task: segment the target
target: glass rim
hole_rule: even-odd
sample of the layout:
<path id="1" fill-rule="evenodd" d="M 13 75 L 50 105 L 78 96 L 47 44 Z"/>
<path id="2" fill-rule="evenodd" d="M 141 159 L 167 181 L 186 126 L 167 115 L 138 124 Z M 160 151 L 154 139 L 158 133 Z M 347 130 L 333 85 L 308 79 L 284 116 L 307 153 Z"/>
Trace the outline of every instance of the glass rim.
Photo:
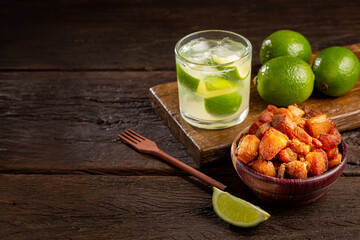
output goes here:
<path id="1" fill-rule="evenodd" d="M 201 30 L 203 31 L 199 31 L 191 33 L 183 37 L 176 43 L 174 51 L 175 51 L 175 55 L 183 61 L 187 63 L 189 63 L 200 66 L 212 66 L 216 67 L 219 66 L 226 66 L 235 63 L 244 59 L 250 55 L 252 51 L 252 45 L 250 41 L 248 39 L 241 35 L 234 32 L 229 31 L 225 30 Z M 234 61 L 228 62 L 224 64 L 207 64 L 197 63 L 189 60 L 181 55 L 179 49 L 180 51 L 180 44 L 185 40 L 188 38 L 197 34 L 207 33 L 210 32 L 214 32 L 225 33 L 239 37 L 247 43 L 245 55 L 244 53 L 243 56 L 238 59 Z"/>

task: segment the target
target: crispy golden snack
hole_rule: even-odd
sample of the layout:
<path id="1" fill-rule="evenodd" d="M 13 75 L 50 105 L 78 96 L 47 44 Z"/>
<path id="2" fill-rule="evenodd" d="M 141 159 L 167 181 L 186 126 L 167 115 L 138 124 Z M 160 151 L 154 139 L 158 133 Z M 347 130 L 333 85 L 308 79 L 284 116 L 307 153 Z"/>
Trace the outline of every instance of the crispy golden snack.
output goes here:
<path id="1" fill-rule="evenodd" d="M 297 138 L 302 142 L 306 144 L 310 144 L 312 141 L 312 137 L 308 134 L 306 132 L 303 128 L 297 126 L 293 131 L 293 136 Z"/>
<path id="2" fill-rule="evenodd" d="M 295 118 L 294 121 L 297 125 L 298 126 L 302 128 L 306 128 L 305 127 L 307 120 L 304 118 Z"/>
<path id="3" fill-rule="evenodd" d="M 304 118 L 309 119 L 313 117 L 315 117 L 322 114 L 321 112 L 315 109 L 312 109 L 307 106 L 305 106 L 304 105 L 303 110 L 305 113 Z"/>
<path id="4" fill-rule="evenodd" d="M 286 164 L 287 163 L 282 163 L 284 164 L 281 164 L 278 170 L 278 172 L 277 177 L 280 178 L 285 178 Z"/>
<path id="5" fill-rule="evenodd" d="M 272 161 L 269 161 L 258 159 L 252 162 L 251 166 L 253 169 L 254 170 L 265 175 L 273 177 L 276 177 L 277 175 L 275 168 Z"/>
<path id="6" fill-rule="evenodd" d="M 278 108 L 274 113 L 274 115 L 280 115 L 285 114 L 287 116 L 292 120 L 293 118 L 293 116 L 289 110 L 285 108 Z"/>
<path id="7" fill-rule="evenodd" d="M 338 139 L 338 140 L 340 143 L 342 139 L 340 134 L 338 130 L 336 128 L 332 128 L 329 133 L 329 134 L 333 136 L 337 139 Z"/>
<path id="8" fill-rule="evenodd" d="M 236 152 L 237 158 L 246 164 L 253 160 L 254 159 L 258 156 L 258 153 L 260 141 L 255 135 L 245 135 L 241 140 L 239 144 Z"/>
<path id="9" fill-rule="evenodd" d="M 296 104 L 288 106 L 288 109 L 289 111 L 292 115 L 294 119 L 301 118 L 303 117 L 305 113 L 302 109 L 298 108 L 299 107 Z"/>
<path id="10" fill-rule="evenodd" d="M 271 127 L 270 127 L 261 140 L 259 147 L 259 158 L 263 160 L 270 160 L 274 158 L 276 154 L 280 152 L 281 150 L 287 146 L 288 141 L 288 137 L 284 134 L 277 130 Z"/>
<path id="11" fill-rule="evenodd" d="M 269 122 L 262 124 L 258 129 L 255 134 L 255 137 L 256 135 L 259 139 L 263 139 L 262 138 L 266 132 L 271 126 L 270 122 Z"/>
<path id="12" fill-rule="evenodd" d="M 293 131 L 296 127 L 297 126 L 286 114 L 283 114 L 279 115 L 275 115 L 272 120 L 271 125 L 276 129 L 285 134 L 292 139 L 293 137 Z"/>
<path id="13" fill-rule="evenodd" d="M 274 115 L 273 111 L 272 110 L 274 109 L 269 109 L 269 106 L 267 109 L 263 111 L 260 115 L 259 121 L 263 123 L 266 123 L 271 121 Z"/>
<path id="14" fill-rule="evenodd" d="M 292 150 L 290 149 L 292 148 L 286 148 L 282 150 L 281 150 L 278 155 L 279 155 L 280 160 L 284 162 L 284 163 L 288 163 L 294 161 L 298 160 L 297 159 L 297 153 L 296 153 Z"/>
<path id="15" fill-rule="evenodd" d="M 319 138 L 317 139 L 322 143 L 322 147 L 321 148 L 325 150 L 330 150 L 338 146 L 339 145 L 341 140 L 338 139 L 332 135 L 328 134 L 320 134 Z"/>
<path id="16" fill-rule="evenodd" d="M 339 152 L 338 153 L 338 148 L 336 147 L 334 148 L 326 151 L 326 152 L 328 159 L 329 160 L 334 159 L 337 155 Z"/>
<path id="17" fill-rule="evenodd" d="M 292 178 L 303 179 L 309 176 L 317 176 L 323 173 L 328 169 L 341 163 L 343 156 L 339 153 L 338 146 L 341 142 L 341 136 L 334 122 L 321 112 L 307 107 L 300 108 L 295 104 L 284 108 L 278 108 L 272 105 L 268 105 L 266 109 L 261 113 L 258 119 L 252 123 L 249 129 L 249 134 L 242 138 L 236 151 L 237 156 L 239 160 L 250 166 L 256 171 L 266 175 L 281 178 Z"/>
<path id="18" fill-rule="evenodd" d="M 305 155 L 310 152 L 310 145 L 308 145 L 300 141 L 299 139 L 295 138 L 291 140 L 289 144 L 290 148 L 295 152 L 302 155 Z"/>
<path id="19" fill-rule="evenodd" d="M 263 123 L 258 120 L 254 122 L 253 122 L 249 129 L 249 134 L 255 134 L 259 128 Z"/>
<path id="20" fill-rule="evenodd" d="M 286 164 L 286 173 L 289 178 L 302 179 L 306 179 L 308 174 L 307 165 L 305 162 L 298 161 L 294 161 Z"/>
<path id="21" fill-rule="evenodd" d="M 320 148 L 322 147 L 322 143 L 317 139 L 316 138 L 312 138 L 312 143 L 315 147 Z"/>
<path id="22" fill-rule="evenodd" d="M 335 123 L 324 114 L 320 114 L 320 115 L 313 117 L 307 120 L 306 125 L 307 128 L 311 136 L 317 138 L 321 135 L 319 134 L 325 134 L 329 133 L 331 129 L 336 127 Z"/>
<path id="23" fill-rule="evenodd" d="M 328 168 L 328 161 L 326 153 L 322 150 L 320 149 L 319 151 L 315 152 L 311 152 L 306 155 L 305 160 L 308 164 L 308 171 L 311 176 L 316 176 L 320 175 L 325 172 Z"/>
<path id="24" fill-rule="evenodd" d="M 331 158 L 328 162 L 328 169 L 329 169 L 341 163 L 342 158 L 342 154 L 338 152 L 337 152 L 336 156 L 332 159 Z"/>

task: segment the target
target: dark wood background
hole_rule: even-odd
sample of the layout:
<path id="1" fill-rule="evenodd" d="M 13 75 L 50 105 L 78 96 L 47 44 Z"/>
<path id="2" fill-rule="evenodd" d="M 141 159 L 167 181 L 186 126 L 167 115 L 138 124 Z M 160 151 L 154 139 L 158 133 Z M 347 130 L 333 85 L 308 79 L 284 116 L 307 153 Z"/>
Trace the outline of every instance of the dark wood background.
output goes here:
<path id="1" fill-rule="evenodd" d="M 349 162 L 343 175 L 320 200 L 310 205 L 292 208 L 271 206 L 258 200 L 236 175 L 230 161 L 200 170 L 237 190 L 237 195 L 260 206 L 271 213 L 272 217 L 262 225 L 251 229 L 240 229 L 233 227 L 219 219 L 212 209 L 210 188 L 156 158 L 136 152 L 117 140 L 116 134 L 130 128 L 156 141 L 161 149 L 193 167 L 197 166 L 177 138 L 173 136 L 162 120 L 151 108 L 148 97 L 149 87 L 176 80 L 173 48 L 179 38 L 194 31 L 208 29 L 223 29 L 237 32 L 247 37 L 253 44 L 253 72 L 260 68 L 259 50 L 262 40 L 272 32 L 281 29 L 290 29 L 301 32 L 308 38 L 314 51 L 334 45 L 348 45 L 360 42 L 360 1 L 288 1 L 284 0 L 256 1 L 166 1 L 162 0 L 136 1 L 15 1 L 5 0 L 0 3 L 0 239 L 260 239 L 357 239 L 360 233 L 360 128 L 342 134 L 350 149 Z"/>

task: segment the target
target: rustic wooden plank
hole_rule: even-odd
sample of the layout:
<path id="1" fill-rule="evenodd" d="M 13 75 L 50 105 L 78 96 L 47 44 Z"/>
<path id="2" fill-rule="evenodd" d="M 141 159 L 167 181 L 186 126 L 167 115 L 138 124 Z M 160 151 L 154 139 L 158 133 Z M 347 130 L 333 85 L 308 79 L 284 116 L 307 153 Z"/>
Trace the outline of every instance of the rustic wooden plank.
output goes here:
<path id="1" fill-rule="evenodd" d="M 221 180 L 236 188 L 236 194 L 241 197 L 258 205 L 271 213 L 272 217 L 265 223 L 255 228 L 243 229 L 232 227 L 218 218 L 212 209 L 211 198 L 211 189 L 194 180 L 188 181 L 180 177 L 151 176 L 133 177 L 99 176 L 23 175 L 0 175 L 0 190 L 1 194 L 0 207 L 1 211 L 0 230 L 0 239 L 116 239 L 166 239 L 170 237 L 174 239 L 274 239 L 289 239 L 316 239 L 320 236 L 324 239 L 356 239 L 360 233 L 360 208 L 358 203 L 360 188 L 357 177 L 341 177 L 327 192 L 321 199 L 314 203 L 306 206 L 291 208 L 278 207 L 269 205 L 257 200 L 247 187 L 242 184 L 239 178 L 225 177 Z"/>
<path id="2" fill-rule="evenodd" d="M 254 64 L 259 65 L 259 45 L 268 34 L 280 29 L 293 29 L 302 33 L 308 38 L 314 50 L 322 49 L 332 45 L 347 45 L 360 41 L 360 20 L 358 13 L 360 1 L 334 1 L 330 3 L 324 0 L 305 3 L 300 1 L 296 3 L 284 0 L 274 1 L 239 2 L 227 0 L 219 2 L 215 0 L 203 0 L 199 1 L 183 0 L 173 3 L 166 0 L 140 1 L 115 0 L 90 1 L 85 0 L 71 1 L 66 0 L 54 1 L 19 1 L 5 0 L 0 2 L 0 69 L 52 69 L 75 70 L 85 69 L 112 70 L 175 70 L 173 47 L 180 38 L 192 32 L 207 29 L 224 29 L 237 32 L 249 38 L 254 47 Z"/>
<path id="3" fill-rule="evenodd" d="M 74 171 L 95 173 L 138 174 L 146 172 L 150 174 L 160 174 L 164 172 L 173 172 L 173 168 L 154 158 L 136 152 L 116 140 L 117 133 L 130 128 L 152 138 L 159 143 L 160 147 L 186 163 L 196 166 L 182 145 L 171 133 L 152 109 L 147 96 L 148 89 L 153 84 L 166 82 L 175 76 L 174 72 L 44 72 L 1 72 L 0 77 L 0 170 L 4 172 L 69 172 Z"/>

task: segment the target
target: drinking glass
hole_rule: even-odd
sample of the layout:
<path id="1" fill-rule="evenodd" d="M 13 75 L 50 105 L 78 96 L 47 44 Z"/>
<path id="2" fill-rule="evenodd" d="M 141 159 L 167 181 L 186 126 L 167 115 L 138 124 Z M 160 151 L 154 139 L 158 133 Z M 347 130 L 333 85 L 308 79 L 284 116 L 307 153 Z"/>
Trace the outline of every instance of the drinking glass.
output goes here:
<path id="1" fill-rule="evenodd" d="M 221 129 L 231 127 L 240 123 L 246 118 L 249 110 L 252 46 L 249 40 L 242 36 L 232 32 L 220 30 L 205 30 L 188 35 L 178 41 L 175 47 L 176 64 L 179 100 L 180 111 L 183 118 L 190 124 L 197 127 L 207 129 Z"/>

